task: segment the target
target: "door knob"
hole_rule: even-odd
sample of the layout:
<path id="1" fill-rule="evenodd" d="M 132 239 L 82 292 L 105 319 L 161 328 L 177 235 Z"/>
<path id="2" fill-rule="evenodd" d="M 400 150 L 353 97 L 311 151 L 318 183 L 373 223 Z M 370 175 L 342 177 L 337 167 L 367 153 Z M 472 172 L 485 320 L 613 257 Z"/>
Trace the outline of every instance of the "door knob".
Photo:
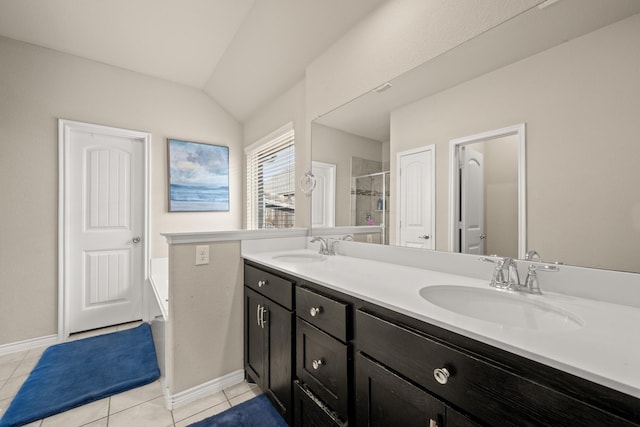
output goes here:
<path id="1" fill-rule="evenodd" d="M 424 234 L 426 235 L 421 235 L 417 237 L 420 239 L 422 239 L 426 240 L 430 239 L 430 235 L 428 234 Z"/>
<path id="2" fill-rule="evenodd" d="M 314 370 L 318 370 L 324 363 L 323 359 L 317 359 L 312 361 L 312 365 Z"/>
<path id="3" fill-rule="evenodd" d="M 486 235 L 485 234 L 481 234 L 479 237 L 481 238 L 479 239 L 485 239 L 486 237 Z"/>
<path id="4" fill-rule="evenodd" d="M 310 315 L 313 317 L 315 317 L 319 315 L 322 311 L 322 307 L 320 306 L 316 307 L 312 307 L 310 310 Z"/>
<path id="5" fill-rule="evenodd" d="M 135 245 L 136 244 L 140 243 L 141 239 L 139 236 L 137 236 L 132 239 L 132 241 Z"/>
<path id="6" fill-rule="evenodd" d="M 433 373 L 435 379 L 438 383 L 443 385 L 447 384 L 448 380 L 450 376 L 450 373 L 447 368 L 443 367 L 444 368 L 439 368 L 435 369 Z"/>

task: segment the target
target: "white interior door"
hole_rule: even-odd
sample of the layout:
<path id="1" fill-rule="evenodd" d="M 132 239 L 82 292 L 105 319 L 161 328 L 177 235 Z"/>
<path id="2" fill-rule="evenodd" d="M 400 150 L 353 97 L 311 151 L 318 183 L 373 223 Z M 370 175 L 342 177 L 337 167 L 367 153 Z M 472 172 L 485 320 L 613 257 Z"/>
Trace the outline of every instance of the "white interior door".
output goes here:
<path id="1" fill-rule="evenodd" d="M 485 255 L 485 249 L 484 204 L 485 196 L 484 183 L 483 154 L 468 147 L 461 147 L 462 168 L 461 173 L 461 193 L 460 197 L 461 203 L 461 247 L 463 253 L 472 254 Z"/>
<path id="2" fill-rule="evenodd" d="M 316 186 L 312 193 L 312 228 L 323 227 L 335 227 L 335 206 L 336 166 L 337 165 L 314 161 L 312 163 L 312 172 L 316 180 Z"/>
<path id="3" fill-rule="evenodd" d="M 399 178 L 398 192 L 399 196 L 398 207 L 399 227 L 398 225 L 399 245 L 404 246 L 428 249 L 434 249 L 434 161 L 434 147 L 431 146 L 398 154 Z"/>
<path id="4" fill-rule="evenodd" d="M 66 122 L 63 139 L 66 159 L 64 184 L 65 202 L 65 291 L 67 305 L 68 333 L 97 328 L 142 319 L 142 288 L 145 277 L 146 214 L 145 209 L 146 140 L 137 133 L 99 126 Z"/>

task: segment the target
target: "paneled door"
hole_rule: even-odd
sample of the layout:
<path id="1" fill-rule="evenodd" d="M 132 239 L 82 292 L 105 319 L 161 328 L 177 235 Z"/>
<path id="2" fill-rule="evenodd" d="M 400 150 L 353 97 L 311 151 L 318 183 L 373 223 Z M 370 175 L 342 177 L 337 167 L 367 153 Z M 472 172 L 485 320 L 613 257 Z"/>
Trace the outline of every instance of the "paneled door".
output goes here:
<path id="1" fill-rule="evenodd" d="M 142 287 L 145 279 L 146 239 L 145 187 L 147 134 L 75 122 L 60 121 L 66 162 L 64 167 L 65 219 L 64 243 L 65 249 L 65 297 L 68 325 L 67 332 L 71 333 L 142 319 Z"/>
<path id="2" fill-rule="evenodd" d="M 312 172 L 316 180 L 316 186 L 312 193 L 312 227 L 335 227 L 335 215 L 336 193 L 335 189 L 336 183 L 336 165 L 314 161 L 312 163 Z"/>
<path id="3" fill-rule="evenodd" d="M 429 146 L 397 154 L 397 162 L 399 170 L 398 185 L 398 237 L 399 245 L 417 248 L 434 249 L 434 216 L 434 146 Z"/>
<path id="4" fill-rule="evenodd" d="M 462 253 L 482 255 L 485 254 L 485 244 L 484 209 L 485 192 L 484 187 L 484 168 L 483 153 L 464 146 L 460 148 L 461 152 L 461 187 L 460 191 L 461 221 L 461 243 Z"/>

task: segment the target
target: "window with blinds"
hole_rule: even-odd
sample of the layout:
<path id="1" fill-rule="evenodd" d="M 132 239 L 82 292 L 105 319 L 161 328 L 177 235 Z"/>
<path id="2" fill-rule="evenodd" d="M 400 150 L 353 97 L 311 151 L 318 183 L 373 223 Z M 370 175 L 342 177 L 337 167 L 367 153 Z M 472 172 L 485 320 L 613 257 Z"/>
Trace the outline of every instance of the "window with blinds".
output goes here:
<path id="1" fill-rule="evenodd" d="M 294 226 L 295 201 L 295 159 L 294 130 L 290 129 L 246 152 L 247 165 L 247 228 L 253 229 L 272 228 L 288 228 Z"/>

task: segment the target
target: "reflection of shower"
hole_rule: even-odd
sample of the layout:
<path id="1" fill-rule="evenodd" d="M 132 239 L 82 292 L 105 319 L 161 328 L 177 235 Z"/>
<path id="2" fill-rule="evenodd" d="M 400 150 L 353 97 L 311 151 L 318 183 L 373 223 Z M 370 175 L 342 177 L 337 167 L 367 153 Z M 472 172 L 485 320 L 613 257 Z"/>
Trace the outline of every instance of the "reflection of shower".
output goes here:
<path id="1" fill-rule="evenodd" d="M 352 178 L 352 224 L 357 226 L 366 225 L 377 225 L 381 227 L 382 232 L 381 243 L 388 244 L 388 236 L 386 232 L 386 226 L 389 222 L 389 186 L 390 172 L 380 172 L 360 176 Z"/>

